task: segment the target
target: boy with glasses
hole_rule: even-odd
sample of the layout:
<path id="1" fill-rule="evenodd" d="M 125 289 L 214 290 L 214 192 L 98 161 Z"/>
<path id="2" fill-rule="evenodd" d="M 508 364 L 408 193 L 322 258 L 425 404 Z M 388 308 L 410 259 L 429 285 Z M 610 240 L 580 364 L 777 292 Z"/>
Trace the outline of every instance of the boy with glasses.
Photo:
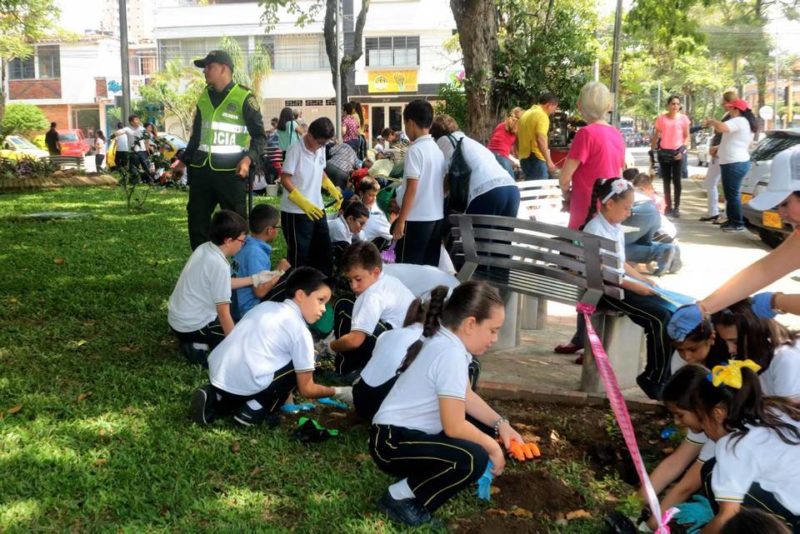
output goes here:
<path id="1" fill-rule="evenodd" d="M 284 189 L 280 205 L 282 226 L 287 245 L 287 260 L 295 267 L 310 266 L 318 269 L 328 276 L 332 273 L 331 243 L 321 191 L 323 187 L 336 200 L 336 211 L 340 209 L 343 198 L 342 194 L 324 172 L 326 164 L 325 146 L 335 135 L 333 123 L 328 119 L 323 117 L 311 122 L 307 133 L 287 150 L 281 176 L 281 183 Z"/>
<path id="2" fill-rule="evenodd" d="M 216 346 L 233 330 L 234 324 L 230 308 L 232 290 L 250 286 L 258 286 L 272 279 L 274 275 L 266 271 L 255 273 L 251 276 L 231 279 L 231 269 L 227 259 L 239 252 L 245 239 L 247 223 L 241 216 L 231 210 L 221 210 L 212 216 L 209 231 L 209 240 L 195 249 L 184 267 L 169 299 L 168 308 L 168 323 L 181 344 L 181 351 L 191 363 L 197 363 L 207 367 L 207 352 Z"/>
<path id="3" fill-rule="evenodd" d="M 280 212 L 274 207 L 268 204 L 259 204 L 252 208 L 249 217 L 249 224 L 250 234 L 245 240 L 240 250 L 233 256 L 233 269 L 236 277 L 245 277 L 264 271 L 272 271 L 275 276 L 271 280 L 258 286 L 243 287 L 236 290 L 235 295 L 234 319 L 239 320 L 274 288 L 281 276 L 290 269 L 291 265 L 285 258 L 277 263 L 275 271 L 272 270 L 270 255 L 272 251 L 270 244 L 277 237 L 280 230 Z"/>

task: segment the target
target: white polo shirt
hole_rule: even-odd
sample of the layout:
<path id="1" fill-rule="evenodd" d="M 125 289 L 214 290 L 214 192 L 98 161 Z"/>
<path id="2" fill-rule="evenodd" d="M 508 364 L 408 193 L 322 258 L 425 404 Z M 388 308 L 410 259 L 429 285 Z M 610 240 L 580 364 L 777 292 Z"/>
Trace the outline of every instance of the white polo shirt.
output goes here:
<path id="1" fill-rule="evenodd" d="M 687 429 L 687 434 L 685 440 L 686 441 L 701 448 L 699 454 L 697 461 L 704 463 L 714 457 L 714 450 L 716 445 L 715 441 L 709 439 L 704 432 L 695 433 L 691 429 Z"/>
<path id="2" fill-rule="evenodd" d="M 313 340 L 297 304 L 291 298 L 281 302 L 264 302 L 251 309 L 241 320 L 232 331 L 211 353 L 208 358 L 210 382 L 216 387 L 232 394 L 246 396 L 253 395 L 267 389 L 273 380 L 275 372 L 292 362 L 295 372 L 313 371 L 315 366 Z"/>
<path id="3" fill-rule="evenodd" d="M 398 263 L 384 265 L 384 273 L 393 276 L 402 282 L 411 292 L 416 297 L 425 299 L 430 296 L 430 292 L 439 285 L 443 285 L 448 287 L 450 291 L 456 288 L 460 283 L 458 279 L 453 275 L 442 270 L 440 268 L 427 265 L 422 265 Z"/>
<path id="4" fill-rule="evenodd" d="M 416 139 L 409 148 L 405 158 L 403 183 L 397 190 L 396 198 L 398 206 L 402 206 L 408 180 L 417 180 L 418 185 L 413 204 L 407 218 L 408 222 L 420 222 L 435 221 L 443 219 L 444 187 L 444 179 L 447 169 L 443 154 L 429 134 Z"/>
<path id="5" fill-rule="evenodd" d="M 759 375 L 760 382 L 764 396 L 777 396 L 793 398 L 795 400 L 800 400 L 800 342 L 796 341 L 793 345 L 783 345 L 777 348 L 769 367 Z"/>
<path id="6" fill-rule="evenodd" d="M 231 267 L 225 255 L 218 247 L 209 241 L 202 244 L 193 252 L 183 269 L 168 302 L 168 323 L 174 330 L 184 333 L 193 332 L 201 329 L 217 318 L 216 304 L 231 303 Z"/>
<path id="7" fill-rule="evenodd" d="M 624 231 L 621 225 L 610 223 L 599 211 L 593 219 L 588 222 L 582 231 L 590 234 L 614 240 L 618 242 L 618 250 L 617 255 L 621 261 L 621 268 L 615 270 L 624 276 L 625 274 L 624 263 L 626 262 L 625 247 L 625 238 Z"/>
<path id="8" fill-rule="evenodd" d="M 373 424 L 392 425 L 421 431 L 427 434 L 437 434 L 443 431 L 439 403 L 441 397 L 465 401 L 469 385 L 468 366 L 472 358 L 459 338 L 446 328 L 441 328 L 438 333 L 426 341 L 420 353 L 407 370 L 400 375 L 373 419 Z"/>
<path id="9" fill-rule="evenodd" d="M 409 307 L 414 298 L 410 290 L 397 279 L 382 272 L 377 281 L 357 297 L 354 304 L 351 323 L 351 331 L 360 331 L 372 335 L 380 320 L 389 323 L 393 329 L 402 327 Z"/>
<path id="10" fill-rule="evenodd" d="M 364 231 L 357 233 L 359 234 L 354 234 L 351 232 L 342 214 L 338 216 L 327 220 L 330 238 L 331 243 L 337 243 L 341 242 L 352 243 L 355 241 L 359 241 L 364 239 Z"/>
<path id="11" fill-rule="evenodd" d="M 299 142 L 294 143 L 287 150 L 281 173 L 290 174 L 293 184 L 312 204 L 324 210 L 323 200 L 321 190 L 324 169 L 326 165 L 324 146 L 312 152 L 306 146 L 305 139 L 301 138 Z M 288 199 L 289 192 L 284 188 L 280 205 L 280 210 L 287 213 L 304 214 L 303 210 L 294 203 Z"/>
<path id="12" fill-rule="evenodd" d="M 720 164 L 727 164 L 739 162 L 745 162 L 750 160 L 749 146 L 753 139 L 754 135 L 746 118 L 740 116 L 727 120 L 724 124 L 728 127 L 729 131 L 722 134 L 717 154 Z"/>
<path id="13" fill-rule="evenodd" d="M 446 165 L 448 169 L 456 148 L 450 138 L 456 143 L 462 139 L 462 151 L 465 161 L 471 170 L 469 183 L 468 204 L 477 197 L 497 187 L 509 186 L 516 186 L 515 182 L 504 168 L 498 162 L 494 154 L 482 144 L 465 135 L 462 131 L 457 131 L 449 136 L 442 136 L 437 140 L 437 144 L 445 156 Z"/>
<path id="14" fill-rule="evenodd" d="M 370 359 L 361 373 L 361 380 L 371 387 L 379 387 L 394 377 L 405 356 L 409 346 L 421 338 L 424 325 L 420 323 L 415 323 L 403 328 L 386 331 L 378 337 Z"/>
<path id="15" fill-rule="evenodd" d="M 716 447 L 716 463 L 712 472 L 711 485 L 717 501 L 742 502 L 745 495 L 755 481 L 766 491 L 774 494 L 777 500 L 795 515 L 800 514 L 800 446 L 784 443 L 776 432 L 764 427 L 752 427 L 748 425 L 748 432 L 740 439 L 732 439 L 731 433 L 718 440 Z M 796 427 L 800 424 L 784 414 L 780 414 L 781 420 Z"/>
<path id="16" fill-rule="evenodd" d="M 362 231 L 365 240 L 371 241 L 378 237 L 381 237 L 387 240 L 392 240 L 392 236 L 390 232 L 390 222 L 382 210 L 378 206 L 376 201 L 371 206 L 367 206 L 370 214 L 368 219 Z"/>

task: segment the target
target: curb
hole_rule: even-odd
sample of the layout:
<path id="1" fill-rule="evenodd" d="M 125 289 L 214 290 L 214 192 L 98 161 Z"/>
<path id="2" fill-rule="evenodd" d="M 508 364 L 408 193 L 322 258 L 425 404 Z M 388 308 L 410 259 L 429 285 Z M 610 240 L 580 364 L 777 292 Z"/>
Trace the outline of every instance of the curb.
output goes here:
<path id="1" fill-rule="evenodd" d="M 609 406 L 609 400 L 601 393 L 592 393 L 554 388 L 547 388 L 527 387 L 514 384 L 486 381 L 480 381 L 478 388 L 481 395 L 484 399 L 499 400 L 521 400 L 533 402 L 553 403 L 574 406 Z M 626 399 L 626 403 L 629 409 L 639 411 L 650 411 L 664 406 L 659 402 L 647 399 Z"/>

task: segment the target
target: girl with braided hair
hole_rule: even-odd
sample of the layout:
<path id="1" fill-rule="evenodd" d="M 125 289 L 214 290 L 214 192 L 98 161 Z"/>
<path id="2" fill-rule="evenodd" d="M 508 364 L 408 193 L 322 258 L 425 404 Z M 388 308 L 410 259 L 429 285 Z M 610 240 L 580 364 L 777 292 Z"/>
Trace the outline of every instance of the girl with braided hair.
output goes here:
<path id="1" fill-rule="evenodd" d="M 492 462 L 491 472 L 496 476 L 501 474 L 505 466 L 504 449 L 509 450 L 513 441 L 524 442 L 506 418 L 499 415 L 469 387 L 468 366 L 474 356 L 482 355 L 496 340 L 504 319 L 504 305 L 496 290 L 483 281 L 470 281 L 457 286 L 447 300 L 447 287 L 440 286 L 433 290 L 422 328 L 422 337 L 410 346 L 398 370 L 399 376 L 374 418 L 370 433 L 370 453 L 380 470 L 399 478 L 379 500 L 378 507 L 392 519 L 410 526 L 418 526 L 432 521 L 431 513 L 463 489 L 477 481 L 486 470 L 488 462 Z M 489 435 L 471 423 L 472 418 L 495 434 Z"/>
<path id="2" fill-rule="evenodd" d="M 678 422 L 695 432 L 703 432 L 715 442 L 714 457 L 702 464 L 701 473 L 704 493 L 708 497 L 714 516 L 702 531 L 706 533 L 718 533 L 724 524 L 744 507 L 758 508 L 776 517 L 794 532 L 800 532 L 800 404 L 785 397 L 764 397 L 758 375 L 760 366 L 751 360 L 730 360 L 727 365 L 716 365 L 711 372 L 699 365 L 689 365 L 678 370 L 668 382 L 663 390 L 663 400 Z M 681 513 L 677 513 L 676 520 L 681 521 Z"/>

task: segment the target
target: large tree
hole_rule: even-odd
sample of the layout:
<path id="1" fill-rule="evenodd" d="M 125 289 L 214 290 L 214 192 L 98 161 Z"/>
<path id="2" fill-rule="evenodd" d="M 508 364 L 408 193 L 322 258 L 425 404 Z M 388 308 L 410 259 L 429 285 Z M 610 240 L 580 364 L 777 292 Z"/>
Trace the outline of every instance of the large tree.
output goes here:
<path id="1" fill-rule="evenodd" d="M 5 111 L 6 93 L 5 95 L 7 63 L 14 58 L 28 58 L 34 51 L 33 44 L 44 37 L 54 26 L 59 14 L 53 0 L 0 0 L 0 124 L 2 122 Z"/>
<path id="2" fill-rule="evenodd" d="M 324 11 L 324 23 L 323 27 L 326 51 L 330 66 L 333 86 L 336 86 L 337 41 L 336 32 L 337 0 L 313 0 L 309 5 L 303 5 L 297 0 L 259 0 L 259 5 L 263 6 L 264 12 L 262 19 L 267 25 L 268 32 L 278 23 L 281 10 L 285 10 L 291 15 L 295 16 L 297 26 L 303 26 L 314 21 Z M 363 33 L 370 4 L 370 0 L 361 0 L 361 6 L 355 21 L 353 36 L 353 47 L 351 52 L 342 55 L 339 74 L 341 79 L 342 102 L 346 102 L 349 94 L 354 89 L 355 71 L 355 64 L 363 54 Z"/>
<path id="3" fill-rule="evenodd" d="M 198 69 L 182 65 L 178 59 L 167 62 L 162 70 L 153 75 L 150 82 L 140 88 L 141 97 L 145 104 L 150 103 L 155 106 L 163 106 L 165 115 L 175 117 L 179 122 L 186 140 L 190 135 L 197 102 L 205 86 L 204 80 Z"/>
<path id="4" fill-rule="evenodd" d="M 225 36 L 220 40 L 220 47 L 231 55 L 234 64 L 233 81 L 239 84 L 250 88 L 259 101 L 261 100 L 261 88 L 264 81 L 271 72 L 271 64 L 269 55 L 264 49 L 260 48 L 254 50 L 246 59 L 240 45 L 235 39 Z"/>

